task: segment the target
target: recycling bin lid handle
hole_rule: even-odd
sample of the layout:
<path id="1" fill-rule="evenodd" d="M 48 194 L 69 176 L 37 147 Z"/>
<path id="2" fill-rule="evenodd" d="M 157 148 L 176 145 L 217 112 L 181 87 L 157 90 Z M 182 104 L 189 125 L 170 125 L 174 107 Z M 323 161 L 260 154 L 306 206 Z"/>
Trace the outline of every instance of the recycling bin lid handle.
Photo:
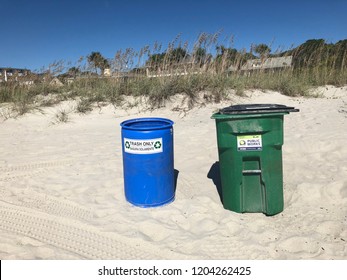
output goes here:
<path id="1" fill-rule="evenodd" d="M 299 109 L 297 109 L 293 107 L 289 107 L 285 105 L 277 104 L 244 104 L 240 105 L 234 105 L 224 108 L 218 111 L 222 114 L 243 114 L 262 113 L 270 113 L 299 112 Z"/>

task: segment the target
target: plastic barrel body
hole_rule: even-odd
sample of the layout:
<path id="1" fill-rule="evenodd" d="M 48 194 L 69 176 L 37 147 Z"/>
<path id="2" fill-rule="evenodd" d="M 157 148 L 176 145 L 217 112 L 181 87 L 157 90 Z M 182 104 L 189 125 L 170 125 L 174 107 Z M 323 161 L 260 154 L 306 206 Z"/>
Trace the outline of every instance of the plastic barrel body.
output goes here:
<path id="1" fill-rule="evenodd" d="M 174 161 L 173 146 L 174 148 L 173 137 L 173 121 L 161 118 L 140 118 L 125 121 L 121 123 L 122 131 L 123 170 L 124 178 L 124 187 L 126 200 L 135 206 L 144 207 L 154 207 L 163 205 L 172 202 L 175 196 Z"/>

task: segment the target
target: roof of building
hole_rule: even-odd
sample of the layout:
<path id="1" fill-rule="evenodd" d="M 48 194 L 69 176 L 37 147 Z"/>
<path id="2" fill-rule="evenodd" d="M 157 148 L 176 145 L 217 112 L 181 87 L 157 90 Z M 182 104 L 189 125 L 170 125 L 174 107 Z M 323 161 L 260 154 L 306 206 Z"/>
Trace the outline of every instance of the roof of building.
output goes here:
<path id="1" fill-rule="evenodd" d="M 284 56 L 282 57 L 272 57 L 268 58 L 262 63 L 262 59 L 256 59 L 248 60 L 241 68 L 241 70 L 245 70 L 264 69 L 283 68 L 290 67 L 292 64 L 292 56 Z"/>

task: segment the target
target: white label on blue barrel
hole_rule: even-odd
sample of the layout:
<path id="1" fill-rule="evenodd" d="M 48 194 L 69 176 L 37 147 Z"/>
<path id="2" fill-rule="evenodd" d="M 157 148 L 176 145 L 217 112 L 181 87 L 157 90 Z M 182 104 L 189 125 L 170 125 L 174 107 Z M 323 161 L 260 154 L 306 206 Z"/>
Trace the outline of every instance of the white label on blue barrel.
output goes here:
<path id="1" fill-rule="evenodd" d="M 152 154 L 159 153 L 163 152 L 163 143 L 162 138 L 148 139 L 134 139 L 124 138 L 124 151 L 128 153 L 135 154 Z"/>
<path id="2" fill-rule="evenodd" d="M 262 149 L 262 139 L 261 135 L 240 135 L 242 136 L 237 136 L 237 145 L 238 151 L 261 151 Z"/>

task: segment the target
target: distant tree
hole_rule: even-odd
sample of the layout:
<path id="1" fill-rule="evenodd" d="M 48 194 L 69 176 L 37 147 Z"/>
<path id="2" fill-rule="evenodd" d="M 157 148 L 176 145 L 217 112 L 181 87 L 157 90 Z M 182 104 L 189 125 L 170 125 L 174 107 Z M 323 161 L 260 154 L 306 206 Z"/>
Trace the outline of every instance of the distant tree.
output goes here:
<path id="1" fill-rule="evenodd" d="M 174 63 L 178 63 L 183 61 L 187 56 L 188 55 L 186 50 L 181 47 L 179 47 L 171 50 L 167 51 L 166 56 L 167 54 L 167 60 L 170 64 Z"/>
<path id="2" fill-rule="evenodd" d="M 207 53 L 206 49 L 201 47 L 200 47 L 196 49 L 195 49 L 193 53 L 193 62 L 199 66 L 200 67 L 207 64 L 208 63 L 212 60 L 212 55 Z"/>
<path id="3" fill-rule="evenodd" d="M 100 52 L 93 52 L 88 56 L 87 57 L 88 63 L 94 68 L 96 73 L 99 68 L 101 72 L 101 75 L 103 75 L 105 69 L 110 67 L 109 62 L 102 56 Z"/>
<path id="4" fill-rule="evenodd" d="M 161 66 L 168 66 L 182 62 L 186 57 L 190 57 L 186 50 L 180 47 L 165 51 L 167 52 L 153 54 L 149 56 L 148 60 L 146 61 L 145 65 L 149 67 L 157 68 Z"/>
<path id="5" fill-rule="evenodd" d="M 243 64 L 247 62 L 249 60 L 257 58 L 250 52 L 243 51 L 241 54 L 241 63 Z"/>
<path id="6" fill-rule="evenodd" d="M 75 67 L 72 67 L 68 69 L 68 73 L 67 74 L 71 76 L 76 77 L 81 72 L 79 68 Z"/>
<path id="7" fill-rule="evenodd" d="M 149 67 L 157 68 L 164 63 L 165 53 L 156 53 L 158 54 L 154 54 L 150 55 L 148 59 L 145 63 L 146 66 Z"/>
<path id="8" fill-rule="evenodd" d="M 341 40 L 336 43 L 334 47 L 334 64 L 335 68 L 342 70 L 347 68 L 347 39 L 343 40 Z"/>
<path id="9" fill-rule="evenodd" d="M 236 60 L 238 53 L 237 49 L 231 48 L 226 48 L 226 47 L 222 45 L 216 47 L 217 54 L 216 59 L 218 61 L 225 60 L 223 61 L 228 61 L 228 64 L 234 64 Z"/>
<path id="10" fill-rule="evenodd" d="M 293 62 L 294 68 L 311 67 L 319 66 L 319 65 L 326 57 L 327 54 L 328 56 L 327 49 L 328 51 L 327 45 L 324 39 L 310 39 L 296 48 L 291 51 L 291 53 L 293 56 Z"/>
<path id="11" fill-rule="evenodd" d="M 206 49 L 200 47 L 198 48 L 195 50 L 194 49 L 193 55 L 196 59 L 196 60 L 200 61 L 204 59 L 206 56 Z"/>
<path id="12" fill-rule="evenodd" d="M 146 72 L 145 68 L 136 67 L 132 69 L 128 72 L 141 75 L 145 75 L 146 73 Z"/>
<path id="13" fill-rule="evenodd" d="M 252 59 L 256 57 L 251 53 L 249 53 L 245 51 L 238 51 L 237 49 L 233 48 L 227 48 L 222 45 L 216 47 L 217 54 L 216 59 L 215 58 L 217 68 L 223 70 L 228 67 L 232 66 L 236 69 L 240 69 L 243 64 L 249 59 Z"/>
<path id="14" fill-rule="evenodd" d="M 206 49 L 200 47 L 196 49 L 195 49 L 192 55 L 193 59 L 193 62 L 199 66 L 200 67 L 204 64 L 206 57 Z"/>
<path id="15" fill-rule="evenodd" d="M 236 58 L 238 53 L 237 49 L 233 48 L 227 48 L 222 45 L 216 47 L 217 53 L 217 57 L 223 57 L 230 61 L 234 61 Z"/>
<path id="16" fill-rule="evenodd" d="M 259 45 L 255 45 L 252 47 L 252 51 L 254 51 L 257 55 L 258 53 L 260 57 L 263 62 L 269 55 L 271 51 L 270 47 L 265 44 L 257 44 Z"/>

